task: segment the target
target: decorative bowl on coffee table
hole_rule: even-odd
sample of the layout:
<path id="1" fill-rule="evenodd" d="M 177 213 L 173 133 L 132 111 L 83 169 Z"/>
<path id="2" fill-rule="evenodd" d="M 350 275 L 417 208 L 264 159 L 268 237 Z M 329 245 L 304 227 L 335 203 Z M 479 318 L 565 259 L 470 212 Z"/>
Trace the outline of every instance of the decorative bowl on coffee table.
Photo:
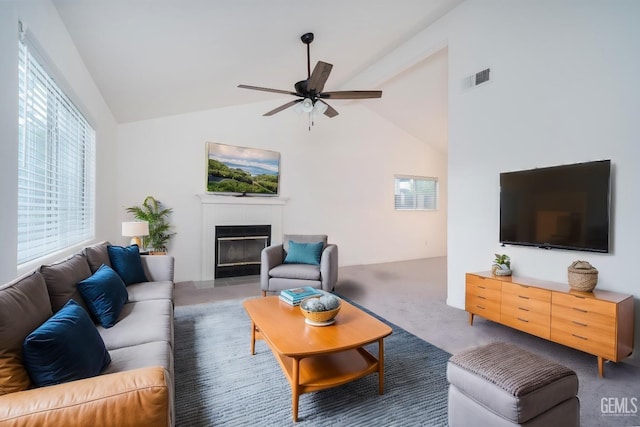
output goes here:
<path id="1" fill-rule="evenodd" d="M 325 326 L 333 324 L 336 316 L 340 310 L 341 306 L 340 299 L 330 294 L 325 294 L 325 295 L 306 298 L 302 300 L 299 307 L 301 312 L 305 318 L 306 323 L 313 326 Z"/>

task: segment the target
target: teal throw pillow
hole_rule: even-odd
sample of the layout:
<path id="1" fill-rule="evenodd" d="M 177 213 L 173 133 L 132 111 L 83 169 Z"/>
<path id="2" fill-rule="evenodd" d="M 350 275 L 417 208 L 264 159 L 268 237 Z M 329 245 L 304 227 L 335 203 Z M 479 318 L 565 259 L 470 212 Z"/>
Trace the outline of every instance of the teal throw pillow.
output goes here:
<path id="1" fill-rule="evenodd" d="M 69 300 L 63 307 L 40 326 L 26 337 L 23 343 L 23 360 L 28 373 L 33 383 L 39 386 L 47 386 L 99 375 L 111 362 L 110 356 L 98 331 L 86 311 L 73 300 Z"/>
<path id="2" fill-rule="evenodd" d="M 302 264 L 319 265 L 324 244 L 323 242 L 313 243 L 300 243 L 292 241 L 289 241 L 289 247 L 284 263 L 291 263 Z"/>
<path id="3" fill-rule="evenodd" d="M 77 286 L 90 312 L 105 329 L 114 326 L 123 307 L 128 299 L 128 292 L 124 283 L 118 274 L 111 268 L 104 263 L 93 275 L 77 284 Z"/>
<path id="4" fill-rule="evenodd" d="M 107 247 L 112 268 L 120 277 L 126 285 L 148 281 L 143 268 L 140 256 L 138 245 L 132 245 L 127 247 L 115 246 L 110 245 Z"/>

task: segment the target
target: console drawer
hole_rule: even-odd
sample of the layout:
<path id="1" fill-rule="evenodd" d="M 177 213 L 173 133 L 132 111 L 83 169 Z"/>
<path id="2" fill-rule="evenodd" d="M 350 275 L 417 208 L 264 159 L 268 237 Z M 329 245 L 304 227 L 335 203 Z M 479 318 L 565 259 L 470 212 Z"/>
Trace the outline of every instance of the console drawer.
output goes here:
<path id="1" fill-rule="evenodd" d="M 614 317 L 597 313 L 586 313 L 577 308 L 571 308 L 554 304 L 552 307 L 552 320 L 555 327 L 580 336 L 593 339 L 597 339 L 602 342 L 609 341 L 613 342 L 615 339 L 615 327 L 616 323 Z"/>
<path id="2" fill-rule="evenodd" d="M 537 299 L 533 299 L 523 295 L 507 293 L 502 293 L 502 305 L 503 311 L 512 309 L 513 310 L 519 309 L 525 311 L 535 312 L 543 315 L 549 317 L 551 308 L 551 304 L 550 302 Z"/>
<path id="3" fill-rule="evenodd" d="M 503 303 L 501 314 L 501 323 L 514 328 L 546 339 L 550 339 L 550 320 L 549 313 L 531 311 L 518 306 L 507 306 Z"/>
<path id="4" fill-rule="evenodd" d="M 467 290 L 472 289 L 481 289 L 479 290 L 490 289 L 500 291 L 502 287 L 502 282 L 500 281 L 471 274 L 466 274 L 466 286 Z"/>
<path id="5" fill-rule="evenodd" d="M 553 317 L 551 324 L 551 340 L 580 350 L 612 360 L 616 360 L 616 343 L 613 335 L 604 331 L 587 326 L 576 326 L 573 322 Z"/>
<path id="6" fill-rule="evenodd" d="M 612 318 L 616 316 L 616 304 L 608 301 L 596 299 L 590 296 L 584 296 L 576 294 L 572 294 L 556 292 L 553 292 L 552 297 L 552 301 L 554 305 L 560 305 L 582 311 L 585 313 L 598 313 L 609 316 Z"/>
<path id="7" fill-rule="evenodd" d="M 500 322 L 500 303 L 499 292 L 497 299 L 493 299 L 487 298 L 481 295 L 474 295 L 466 293 L 465 310 L 471 313 L 479 315 L 489 320 Z"/>
<path id="8" fill-rule="evenodd" d="M 528 299 L 542 301 L 547 302 L 551 302 L 551 291 L 543 289 L 522 285 L 511 283 L 502 283 L 502 290 L 503 294 L 507 294 L 516 296 L 522 299 Z"/>

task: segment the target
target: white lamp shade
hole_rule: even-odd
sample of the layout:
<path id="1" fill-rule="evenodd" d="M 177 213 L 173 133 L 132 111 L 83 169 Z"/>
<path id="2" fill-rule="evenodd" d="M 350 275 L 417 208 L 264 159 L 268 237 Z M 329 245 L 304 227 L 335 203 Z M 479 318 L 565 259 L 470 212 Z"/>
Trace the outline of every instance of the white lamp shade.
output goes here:
<path id="1" fill-rule="evenodd" d="M 149 236 L 149 223 L 146 221 L 130 221 L 126 222 L 122 222 L 122 236 L 130 237 Z"/>
<path id="2" fill-rule="evenodd" d="M 302 111 L 308 113 L 312 111 L 314 106 L 312 101 L 310 98 L 306 98 L 300 103 L 302 106 Z"/>
<path id="3" fill-rule="evenodd" d="M 328 107 L 328 105 L 323 102 L 319 100 L 317 100 L 314 106 L 313 111 L 319 115 L 324 114 L 326 111 Z"/>

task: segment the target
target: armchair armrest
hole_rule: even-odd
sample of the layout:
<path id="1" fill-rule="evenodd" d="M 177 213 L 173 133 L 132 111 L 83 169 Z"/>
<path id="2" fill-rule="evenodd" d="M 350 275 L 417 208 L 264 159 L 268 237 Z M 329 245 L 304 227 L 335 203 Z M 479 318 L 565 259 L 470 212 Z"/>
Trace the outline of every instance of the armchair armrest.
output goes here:
<path id="1" fill-rule="evenodd" d="M 283 245 L 281 244 L 270 246 L 262 250 L 261 255 L 260 282 L 262 291 L 269 291 L 269 271 L 276 266 L 283 263 Z"/>
<path id="2" fill-rule="evenodd" d="M 141 259 L 144 271 L 148 281 L 174 281 L 174 257 L 169 255 L 141 255 Z"/>
<path id="3" fill-rule="evenodd" d="M 322 252 L 320 264 L 321 280 L 322 281 L 321 285 L 323 290 L 330 292 L 334 289 L 337 282 L 338 274 L 338 247 L 334 244 L 328 244 Z"/>
<path id="4" fill-rule="evenodd" d="M 149 367 L 99 376 L 56 385 L 32 389 L 0 396 L 0 427 L 36 426 L 84 426 L 89 425 L 93 427 L 112 426 L 171 426 L 173 422 L 173 400 L 168 374 L 162 367 Z"/>

